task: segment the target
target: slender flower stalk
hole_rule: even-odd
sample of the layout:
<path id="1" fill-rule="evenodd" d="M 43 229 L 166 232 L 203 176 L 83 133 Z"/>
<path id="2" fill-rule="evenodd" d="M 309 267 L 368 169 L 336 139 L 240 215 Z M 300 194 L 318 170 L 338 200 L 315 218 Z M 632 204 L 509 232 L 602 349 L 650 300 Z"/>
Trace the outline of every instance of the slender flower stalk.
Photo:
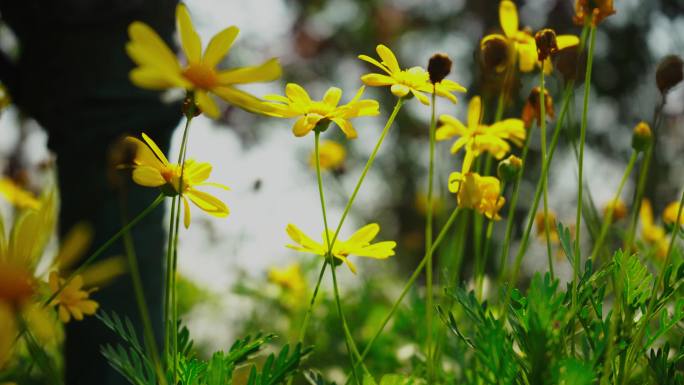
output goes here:
<path id="1" fill-rule="evenodd" d="M 584 149 L 586 138 L 587 121 L 593 59 L 596 30 L 596 26 L 592 23 L 589 32 L 589 37 L 588 56 L 586 69 L 583 108 L 581 120 L 578 167 L 578 182 L 577 205 L 575 230 L 576 234 L 574 247 L 573 276 L 573 283 L 572 306 L 575 307 L 577 303 L 577 293 L 579 281 L 581 235 L 581 221 L 583 201 L 583 175 Z M 592 22 L 589 18 L 588 22 Z"/>
<path id="2" fill-rule="evenodd" d="M 599 253 L 602 247 L 608 232 L 609 227 L 612 222 L 615 206 L 614 204 L 610 204 L 605 215 L 600 231 L 599 236 L 596 241 L 590 257 L 592 261 L 596 261 L 599 256 Z M 618 188 L 612 201 L 610 202 L 617 202 L 620 197 L 625 184 L 631 173 L 638 157 L 638 151 L 633 150 L 627 166 L 618 186 Z"/>
<path id="3" fill-rule="evenodd" d="M 539 103 L 540 115 L 538 120 L 541 134 L 541 152 L 542 160 L 545 160 L 547 156 L 546 107 L 545 96 L 545 76 L 544 71 L 540 71 L 540 84 Z M 548 178 L 544 178 L 542 181 L 543 187 L 543 206 L 544 220 L 545 234 L 547 249 L 547 255 L 550 275 L 552 280 L 555 279 L 552 251 L 550 225 L 548 207 Z"/>
<path id="4" fill-rule="evenodd" d="M 433 277 L 432 254 L 430 250 L 432 246 L 433 230 L 433 191 L 435 142 L 436 120 L 435 116 L 436 102 L 436 93 L 432 92 L 431 114 L 431 118 L 429 130 L 429 157 L 428 180 L 426 216 L 425 239 L 425 253 L 430 255 L 427 261 L 426 270 L 426 293 L 427 297 L 426 306 L 426 319 L 427 327 L 426 350 L 427 354 L 426 359 L 427 363 L 428 379 L 430 380 L 434 378 L 434 370 L 432 357 L 433 335 L 433 300 L 434 296 L 433 289 Z"/>

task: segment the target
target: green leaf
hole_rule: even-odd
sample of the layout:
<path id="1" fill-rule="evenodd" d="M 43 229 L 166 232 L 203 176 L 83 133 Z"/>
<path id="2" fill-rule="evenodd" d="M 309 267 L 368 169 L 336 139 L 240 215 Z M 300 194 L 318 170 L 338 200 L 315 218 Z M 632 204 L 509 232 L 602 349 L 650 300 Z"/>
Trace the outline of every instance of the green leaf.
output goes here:
<path id="1" fill-rule="evenodd" d="M 290 346 L 285 344 L 277 356 L 273 353 L 268 356 L 260 371 L 257 370 L 256 365 L 253 365 L 246 385 L 273 385 L 281 383 L 285 380 L 298 369 L 301 359 L 312 351 L 312 348 L 302 348 L 301 343 L 298 343 L 290 355 Z"/>
<path id="2" fill-rule="evenodd" d="M 621 249 L 614 253 L 615 272 L 623 287 L 623 301 L 629 306 L 636 309 L 642 305 L 650 298 L 652 287 L 653 277 L 646 267 L 639 259 L 636 255 L 625 255 Z"/>

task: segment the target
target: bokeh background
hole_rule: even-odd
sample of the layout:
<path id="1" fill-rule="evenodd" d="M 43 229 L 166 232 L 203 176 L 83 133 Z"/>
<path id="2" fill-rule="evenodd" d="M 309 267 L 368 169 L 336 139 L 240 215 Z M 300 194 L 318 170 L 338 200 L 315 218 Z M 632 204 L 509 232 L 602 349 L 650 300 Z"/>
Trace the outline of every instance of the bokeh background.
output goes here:
<path id="1" fill-rule="evenodd" d="M 193 226 L 180 235 L 180 271 L 184 279 L 186 319 L 198 344 L 209 349 L 227 348 L 234 336 L 251 327 L 265 327 L 257 319 L 266 315 L 286 329 L 284 312 L 272 306 L 280 289 L 266 280 L 269 267 L 284 267 L 295 260 L 304 264 L 311 285 L 320 260 L 285 249 L 287 223 L 294 223 L 308 233 L 319 234 L 322 226 L 314 173 L 309 164 L 313 137 L 294 138 L 290 121 L 259 116 L 225 105 L 222 117 L 217 122 L 201 116 L 193 121 L 188 155 L 215 164 L 212 178 L 233 188 L 221 196 L 232 209 L 228 219 L 214 219 L 195 209 Z M 445 52 L 455 61 L 450 78 L 469 88 L 457 106 L 440 100 L 437 110 L 464 119 L 468 99 L 483 92 L 483 77 L 478 54 L 479 40 L 486 34 L 499 31 L 498 1 L 434 0 L 314 0 L 261 0 L 257 1 L 189 0 L 187 4 L 203 42 L 225 26 L 237 25 L 242 31 L 225 64 L 232 67 L 257 63 L 271 57 L 280 57 L 285 76 L 277 82 L 244 87 L 257 96 L 283 92 L 286 82 L 298 82 L 319 99 L 330 85 L 344 89 L 343 100 L 349 100 L 361 85 L 360 75 L 374 70 L 356 57 L 359 53 L 373 56 L 376 44 L 383 43 L 393 48 L 402 66 L 425 65 L 435 52 Z M 684 54 L 684 1 L 616 0 L 617 13 L 605 21 L 597 31 L 585 164 L 586 184 L 597 207 L 604 205 L 615 191 L 631 150 L 631 130 L 639 120 L 651 121 L 660 96 L 654 81 L 657 62 L 667 54 Z M 373 314 L 355 314 L 354 304 L 381 292 L 391 299 L 422 256 L 428 139 L 429 109 L 413 100 L 404 107 L 359 195 L 342 232 L 343 238 L 365 223 L 378 222 L 383 227 L 379 238 L 398 240 L 397 255 L 388 262 L 361 262 L 358 277 L 340 268 L 351 319 L 372 319 Z M 655 156 L 647 190 L 657 212 L 676 197 L 684 184 L 684 88 L 680 85 L 669 93 L 658 132 Z M 10 106 L 0 117 L 0 170 L 14 177 L 21 175 L 31 189 L 39 190 L 53 156 L 46 147 L 47 135 L 33 119 Z M 328 130 L 323 137 L 344 143 L 348 154 L 343 171 L 325 174 L 330 219 L 336 222 L 396 99 L 387 90 L 368 88 L 365 95 L 381 101 L 381 116 L 356 120 L 358 139 L 348 142 L 335 130 Z M 556 153 L 549 180 L 550 206 L 561 222 L 574 222 L 577 180 L 575 156 L 569 144 L 578 131 L 582 92 L 576 92 L 568 128 Z M 532 0 L 517 1 L 521 24 L 535 30 L 549 25 L 559 33 L 579 34 L 581 28 L 572 23 L 573 1 Z M 461 243 L 452 240 L 439 253 L 437 277 L 453 283 L 468 279 L 472 261 L 467 239 Z M 460 167 L 460 158 L 449 155 L 449 143 L 438 143 L 438 221 L 456 202 L 446 189 L 447 174 Z M 531 166 L 526 171 L 514 234 L 519 234 L 539 172 L 539 138 L 534 133 L 530 152 Z M 519 117 L 522 105 L 538 77 L 522 76 L 504 116 Z M 546 268 L 543 244 L 534 241 L 523 270 L 528 273 Z M 0 44 L 5 52 L 17 52 L 16 41 L 7 27 L 0 30 Z M 552 96 L 560 99 L 561 80 L 555 75 L 547 82 Z M 561 278 L 571 274 L 564 258 L 558 259 Z M 175 130 L 170 154 L 177 153 L 181 130 Z M 631 179 L 624 190 L 625 201 L 630 202 L 635 183 Z M 410 347 L 395 351 L 397 359 L 411 356 Z M 495 241 L 502 238 L 504 223 L 495 226 Z M 166 94 L 165 100 L 178 100 L 179 94 Z M 132 132 L 144 131 L 147 127 L 130 127 Z"/>

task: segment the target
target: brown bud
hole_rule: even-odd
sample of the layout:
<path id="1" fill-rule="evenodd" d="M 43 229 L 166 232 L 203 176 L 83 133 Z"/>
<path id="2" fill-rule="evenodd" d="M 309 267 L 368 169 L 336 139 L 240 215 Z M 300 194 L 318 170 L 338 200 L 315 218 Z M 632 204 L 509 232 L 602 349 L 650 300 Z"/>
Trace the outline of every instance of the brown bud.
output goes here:
<path id="1" fill-rule="evenodd" d="M 522 115 L 522 119 L 528 129 L 534 120 L 535 121 L 539 122 L 541 116 L 540 93 L 540 87 L 533 87 L 523 108 Z M 546 88 L 544 91 L 544 104 L 546 116 L 552 119 L 556 116 L 553 107 L 553 100 Z"/>
<path id="2" fill-rule="evenodd" d="M 684 64 L 681 58 L 675 55 L 668 55 L 662 59 L 658 65 L 656 72 L 656 83 L 658 88 L 662 94 L 665 94 L 672 88 L 682 81 L 684 77 Z"/>
<path id="3" fill-rule="evenodd" d="M 501 72 L 504 70 L 509 59 L 509 51 L 507 42 L 504 39 L 497 37 L 483 39 L 480 46 L 481 60 L 485 70 L 490 71 Z"/>
<path id="4" fill-rule="evenodd" d="M 428 67 L 427 69 L 430 77 L 430 81 L 434 84 L 441 81 L 449 74 L 451 70 L 452 62 L 448 55 L 444 53 L 435 53 L 429 60 Z"/>
<path id="5" fill-rule="evenodd" d="M 535 34 L 535 40 L 537 49 L 538 59 L 539 61 L 543 61 L 558 51 L 558 47 L 556 39 L 556 33 L 551 29 L 546 28 L 539 31 Z"/>
<path id="6" fill-rule="evenodd" d="M 591 23 L 595 26 L 599 24 L 602 20 L 616 12 L 613 6 L 613 0 L 575 0 L 575 14 L 573 18 L 574 22 L 578 25 L 584 25 L 588 18 L 591 18 Z"/>

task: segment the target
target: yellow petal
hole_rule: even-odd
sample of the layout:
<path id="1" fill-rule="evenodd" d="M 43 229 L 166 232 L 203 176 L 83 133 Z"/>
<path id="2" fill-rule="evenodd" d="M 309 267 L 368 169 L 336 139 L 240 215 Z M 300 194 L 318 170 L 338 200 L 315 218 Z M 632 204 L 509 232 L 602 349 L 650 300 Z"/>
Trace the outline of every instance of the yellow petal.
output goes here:
<path id="1" fill-rule="evenodd" d="M 479 96 L 474 96 L 470 101 L 468 107 L 467 120 L 468 124 L 468 128 L 472 129 L 476 128 L 479 124 L 481 120 L 482 115 L 481 100 Z"/>
<path id="2" fill-rule="evenodd" d="M 187 230 L 189 228 L 191 221 L 191 211 L 189 206 L 188 199 L 184 196 L 183 195 L 184 213 L 184 226 Z"/>
<path id="3" fill-rule="evenodd" d="M 144 23 L 135 21 L 129 25 L 128 31 L 131 43 L 127 44 L 127 50 L 129 45 L 133 45 L 133 52 L 141 54 L 146 53 L 146 55 L 134 57 L 132 54 L 132 59 L 138 64 L 144 64 L 139 62 L 140 59 L 149 64 L 155 63 L 161 68 L 171 72 L 180 72 L 180 66 L 174 53 L 159 36 L 154 30 Z M 136 46 L 143 48 L 138 50 Z"/>
<path id="4" fill-rule="evenodd" d="M 304 136 L 310 132 L 314 127 L 315 125 L 310 123 L 306 117 L 307 116 L 301 116 L 295 123 L 293 127 L 293 134 L 298 137 L 300 137 Z"/>
<path id="5" fill-rule="evenodd" d="M 224 100 L 238 107 L 251 112 L 265 114 L 272 110 L 272 109 L 256 97 L 248 93 L 233 87 L 215 87 L 212 92 Z"/>
<path id="6" fill-rule="evenodd" d="M 333 122 L 338 125 L 348 139 L 354 139 L 358 137 L 357 133 L 352 124 L 349 120 L 342 118 L 332 118 Z"/>
<path id="7" fill-rule="evenodd" d="M 153 140 L 148 136 L 144 133 L 142 133 L 142 137 L 157 158 L 161 161 L 163 165 L 167 165 L 170 163 L 167 159 L 164 154 Z"/>
<path id="8" fill-rule="evenodd" d="M 500 23 L 505 35 L 510 38 L 514 36 L 518 29 L 519 24 L 517 10 L 515 4 L 511 1 L 507 0 L 503 0 L 500 4 L 499 9 L 499 15 Z"/>
<path id="9" fill-rule="evenodd" d="M 395 55 L 389 48 L 381 44 L 376 47 L 376 51 L 381 59 L 383 64 L 389 69 L 391 73 L 402 71 L 401 70 Z"/>
<path id="10" fill-rule="evenodd" d="M 200 90 L 196 90 L 195 95 L 196 101 L 201 111 L 209 117 L 215 119 L 220 116 L 220 111 L 215 101 L 209 96 L 207 92 Z"/>
<path id="11" fill-rule="evenodd" d="M 570 47 L 579 45 L 580 41 L 579 37 L 578 37 L 574 35 L 558 35 L 556 38 L 557 45 L 559 50 Z"/>
<path id="12" fill-rule="evenodd" d="M 156 90 L 161 90 L 176 87 L 182 87 L 183 84 L 174 80 L 173 78 L 165 76 L 163 73 L 152 67 L 137 67 L 130 71 L 129 78 L 133 84 L 141 88 Z"/>
<path id="13" fill-rule="evenodd" d="M 218 75 L 218 80 L 220 84 L 225 85 L 250 83 L 259 82 L 269 82 L 277 79 L 281 76 L 282 72 L 278 59 L 273 58 L 265 62 L 258 66 L 250 67 L 244 67 L 220 72 Z"/>
<path id="14" fill-rule="evenodd" d="M 308 236 L 293 224 L 287 224 L 286 231 L 288 235 L 293 241 L 301 246 L 304 250 L 320 255 L 325 255 L 326 252 L 322 244 L 320 244 L 314 241 Z"/>
<path id="15" fill-rule="evenodd" d="M 361 81 L 365 84 L 369 86 L 385 86 L 392 85 L 396 83 L 395 79 L 389 76 L 385 75 L 372 73 L 373 74 L 366 74 L 361 77 Z"/>
<path id="16" fill-rule="evenodd" d="M 199 36 L 195 30 L 191 20 L 190 15 L 186 7 L 183 3 L 179 3 L 176 8 L 176 15 L 182 48 L 189 62 L 194 63 L 199 63 L 201 60 L 201 41 Z"/>
<path id="17" fill-rule="evenodd" d="M 358 58 L 374 65 L 386 72 L 386 73 L 391 74 L 389 70 L 386 66 L 375 59 L 369 56 L 365 55 L 359 55 Z"/>
<path id="18" fill-rule="evenodd" d="M 380 228 L 377 223 L 372 223 L 366 225 L 360 229 L 355 232 L 345 243 L 356 245 L 354 246 L 363 246 L 367 245 L 376 237 L 379 232 Z"/>
<path id="19" fill-rule="evenodd" d="M 229 215 L 229 210 L 227 206 L 220 200 L 212 195 L 205 192 L 200 191 L 192 189 L 186 194 L 191 201 L 201 209 L 209 214 L 213 216 L 220 217 L 225 217 Z"/>
<path id="20" fill-rule="evenodd" d="M 334 87 L 330 87 L 326 92 L 324 96 L 322 102 L 330 106 L 335 107 L 337 106 L 342 95 L 342 91 L 340 88 Z"/>
<path id="21" fill-rule="evenodd" d="M 519 68 L 521 72 L 529 72 L 533 70 L 535 65 L 538 61 L 538 57 L 536 51 L 536 45 L 532 43 L 530 44 L 526 44 L 516 43 L 519 64 Z"/>
<path id="22" fill-rule="evenodd" d="M 309 104 L 311 103 L 311 99 L 308 94 L 306 90 L 299 85 L 295 83 L 288 83 L 286 86 L 286 95 L 293 103 Z"/>
<path id="23" fill-rule="evenodd" d="M 132 178 L 134 182 L 142 186 L 149 187 L 159 187 L 167 183 L 166 181 L 160 173 L 159 169 L 154 168 L 149 166 L 138 166 L 133 169 Z"/>
<path id="24" fill-rule="evenodd" d="M 232 45 L 239 33 L 239 28 L 232 26 L 221 31 L 212 38 L 208 44 L 201 61 L 213 69 L 220 61 L 220 60 L 227 55 Z"/>
<path id="25" fill-rule="evenodd" d="M 212 165 L 207 162 L 192 162 L 186 161 L 186 164 L 184 172 L 188 180 L 190 185 L 196 185 L 201 183 L 208 179 L 211 173 L 212 169 Z"/>

